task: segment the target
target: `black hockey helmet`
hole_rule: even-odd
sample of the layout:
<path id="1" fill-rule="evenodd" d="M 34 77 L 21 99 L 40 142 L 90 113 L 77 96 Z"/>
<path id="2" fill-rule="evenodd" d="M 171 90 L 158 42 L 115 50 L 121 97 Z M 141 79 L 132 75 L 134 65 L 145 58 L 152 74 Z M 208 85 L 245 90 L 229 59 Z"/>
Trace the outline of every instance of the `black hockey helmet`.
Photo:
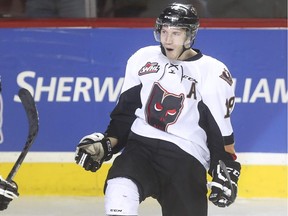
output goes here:
<path id="1" fill-rule="evenodd" d="M 199 17 L 198 17 L 196 9 L 190 4 L 174 3 L 172 3 L 165 8 L 156 20 L 156 22 L 154 32 L 154 36 L 156 41 L 160 42 L 160 32 L 163 26 L 169 26 L 185 28 L 187 29 L 187 35 L 190 39 L 191 45 L 193 44 L 199 25 Z"/>

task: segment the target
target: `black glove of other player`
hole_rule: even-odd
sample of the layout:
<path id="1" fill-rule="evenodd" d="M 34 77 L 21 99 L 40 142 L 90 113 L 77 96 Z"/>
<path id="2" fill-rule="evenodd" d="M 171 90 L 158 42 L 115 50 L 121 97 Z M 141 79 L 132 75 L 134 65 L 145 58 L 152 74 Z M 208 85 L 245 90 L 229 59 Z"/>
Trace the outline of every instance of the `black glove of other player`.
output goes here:
<path id="1" fill-rule="evenodd" d="M 19 196 L 17 184 L 15 182 L 11 183 L 10 183 L 5 180 L 0 176 L 0 211 L 5 210 L 8 206 L 11 201 Z"/>
<path id="2" fill-rule="evenodd" d="M 83 167 L 84 169 L 88 171 L 95 172 L 100 168 L 103 162 L 108 160 L 111 159 L 112 155 L 112 146 L 110 140 L 102 134 L 100 133 L 93 133 L 82 138 L 76 149 L 76 153 L 75 158 L 76 163 Z"/>
<path id="3" fill-rule="evenodd" d="M 209 197 L 209 200 L 214 204 L 219 207 L 226 207 L 230 205 L 235 201 L 237 194 L 238 187 L 237 184 L 240 174 L 241 167 L 240 163 L 239 163 L 235 161 L 225 161 L 224 166 L 226 165 L 226 170 L 221 169 L 224 168 L 220 166 L 221 160 L 213 171 L 213 178 L 211 184 L 211 193 Z M 230 178 L 231 181 L 229 181 L 229 177 L 226 176 L 227 172 L 226 171 L 228 171 Z M 232 189 L 231 187 L 232 184 Z"/>

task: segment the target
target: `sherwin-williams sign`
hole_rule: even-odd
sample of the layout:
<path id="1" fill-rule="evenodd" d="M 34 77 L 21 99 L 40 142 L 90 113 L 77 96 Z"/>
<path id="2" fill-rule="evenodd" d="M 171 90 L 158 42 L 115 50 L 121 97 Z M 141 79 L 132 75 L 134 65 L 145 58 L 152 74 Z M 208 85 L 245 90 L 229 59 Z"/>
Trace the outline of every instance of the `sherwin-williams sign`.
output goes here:
<path id="1" fill-rule="evenodd" d="M 37 104 L 40 118 L 40 131 L 30 151 L 47 151 L 51 152 L 68 151 L 74 151 L 77 143 L 82 136 L 95 131 L 104 131 L 109 121 L 109 115 L 117 100 L 123 81 L 126 62 L 130 55 L 140 47 L 155 44 L 152 29 L 123 28 L 10 28 L 0 30 L 0 73 L 2 81 L 2 92 L 4 109 L 2 130 L 4 139 L 0 146 L 0 151 L 21 151 L 26 138 L 28 123 L 21 104 L 16 96 L 19 88 L 24 87 L 31 91 Z M 200 29 L 194 47 L 201 49 L 204 54 L 210 55 L 224 62 L 228 67 L 233 76 L 236 90 L 236 105 L 233 115 L 233 122 L 236 138 L 237 152 L 244 152 L 287 153 L 287 104 L 288 100 L 287 83 L 287 31 L 279 29 Z"/>

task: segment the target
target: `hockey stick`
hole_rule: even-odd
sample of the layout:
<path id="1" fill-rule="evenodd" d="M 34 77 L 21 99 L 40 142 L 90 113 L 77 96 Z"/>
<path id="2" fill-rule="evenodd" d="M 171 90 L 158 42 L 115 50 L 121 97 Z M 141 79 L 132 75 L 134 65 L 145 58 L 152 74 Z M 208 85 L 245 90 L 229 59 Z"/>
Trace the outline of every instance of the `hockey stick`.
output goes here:
<path id="1" fill-rule="evenodd" d="M 14 165 L 6 179 L 8 182 L 12 182 L 14 177 L 16 174 L 21 165 L 24 160 L 38 133 L 39 125 L 39 121 L 38 112 L 36 107 L 35 102 L 31 94 L 27 89 L 23 88 L 21 88 L 18 93 L 18 95 L 23 105 L 28 119 L 29 127 L 28 135 L 26 141 L 26 142 L 22 151 Z"/>
<path id="2" fill-rule="evenodd" d="M 236 198 L 236 194 L 232 185 L 232 181 L 229 173 L 227 168 L 225 164 L 222 160 L 219 160 L 219 163 L 220 167 L 223 171 L 226 178 L 228 179 L 228 183 L 231 191 L 231 197 L 232 203 L 234 202 Z"/>

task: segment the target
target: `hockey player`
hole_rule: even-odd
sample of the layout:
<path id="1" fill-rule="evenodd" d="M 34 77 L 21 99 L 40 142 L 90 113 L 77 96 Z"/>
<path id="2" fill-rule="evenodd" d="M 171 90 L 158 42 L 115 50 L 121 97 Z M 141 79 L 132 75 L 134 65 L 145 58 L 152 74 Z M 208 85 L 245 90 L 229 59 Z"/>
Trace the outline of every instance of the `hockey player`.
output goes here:
<path id="1" fill-rule="evenodd" d="M 111 115 L 111 120 L 104 134 L 100 133 L 94 133 L 83 137 L 77 147 L 75 159 L 77 163 L 87 170 L 94 172 L 98 170 L 103 162 L 109 160 L 113 154 L 123 149 L 121 153 L 114 161 L 109 171 L 105 185 L 105 207 L 107 215 L 138 215 L 138 205 L 148 197 L 156 198 L 161 206 L 163 216 L 207 216 L 207 189 L 206 170 L 213 177 L 209 199 L 216 205 L 222 207 L 228 206 L 235 201 L 237 190 L 237 184 L 240 173 L 240 163 L 236 161 L 233 131 L 230 120 L 230 116 L 234 106 L 234 95 L 231 74 L 223 63 L 209 56 L 202 54 L 200 50 L 192 48 L 199 25 L 199 21 L 195 8 L 187 4 L 173 3 L 164 9 L 156 21 L 154 32 L 155 39 L 160 42 L 160 46 L 150 46 L 140 49 L 129 58 L 126 69 L 125 79 L 119 100 Z M 223 161 L 227 168 L 226 173 L 219 164 Z M 228 169 L 230 173 L 230 178 L 226 175 Z"/>
<path id="2" fill-rule="evenodd" d="M 17 184 L 15 182 L 11 183 L 8 182 L 1 177 L 1 174 L 0 177 L 0 211 L 5 210 L 8 206 L 11 201 L 15 198 L 19 196 Z M 0 139 L 2 140 L 2 117 L 3 107 L 1 91 L 2 90 L 1 83 L 1 77 L 0 80 L 0 127 L 1 135 Z"/>

